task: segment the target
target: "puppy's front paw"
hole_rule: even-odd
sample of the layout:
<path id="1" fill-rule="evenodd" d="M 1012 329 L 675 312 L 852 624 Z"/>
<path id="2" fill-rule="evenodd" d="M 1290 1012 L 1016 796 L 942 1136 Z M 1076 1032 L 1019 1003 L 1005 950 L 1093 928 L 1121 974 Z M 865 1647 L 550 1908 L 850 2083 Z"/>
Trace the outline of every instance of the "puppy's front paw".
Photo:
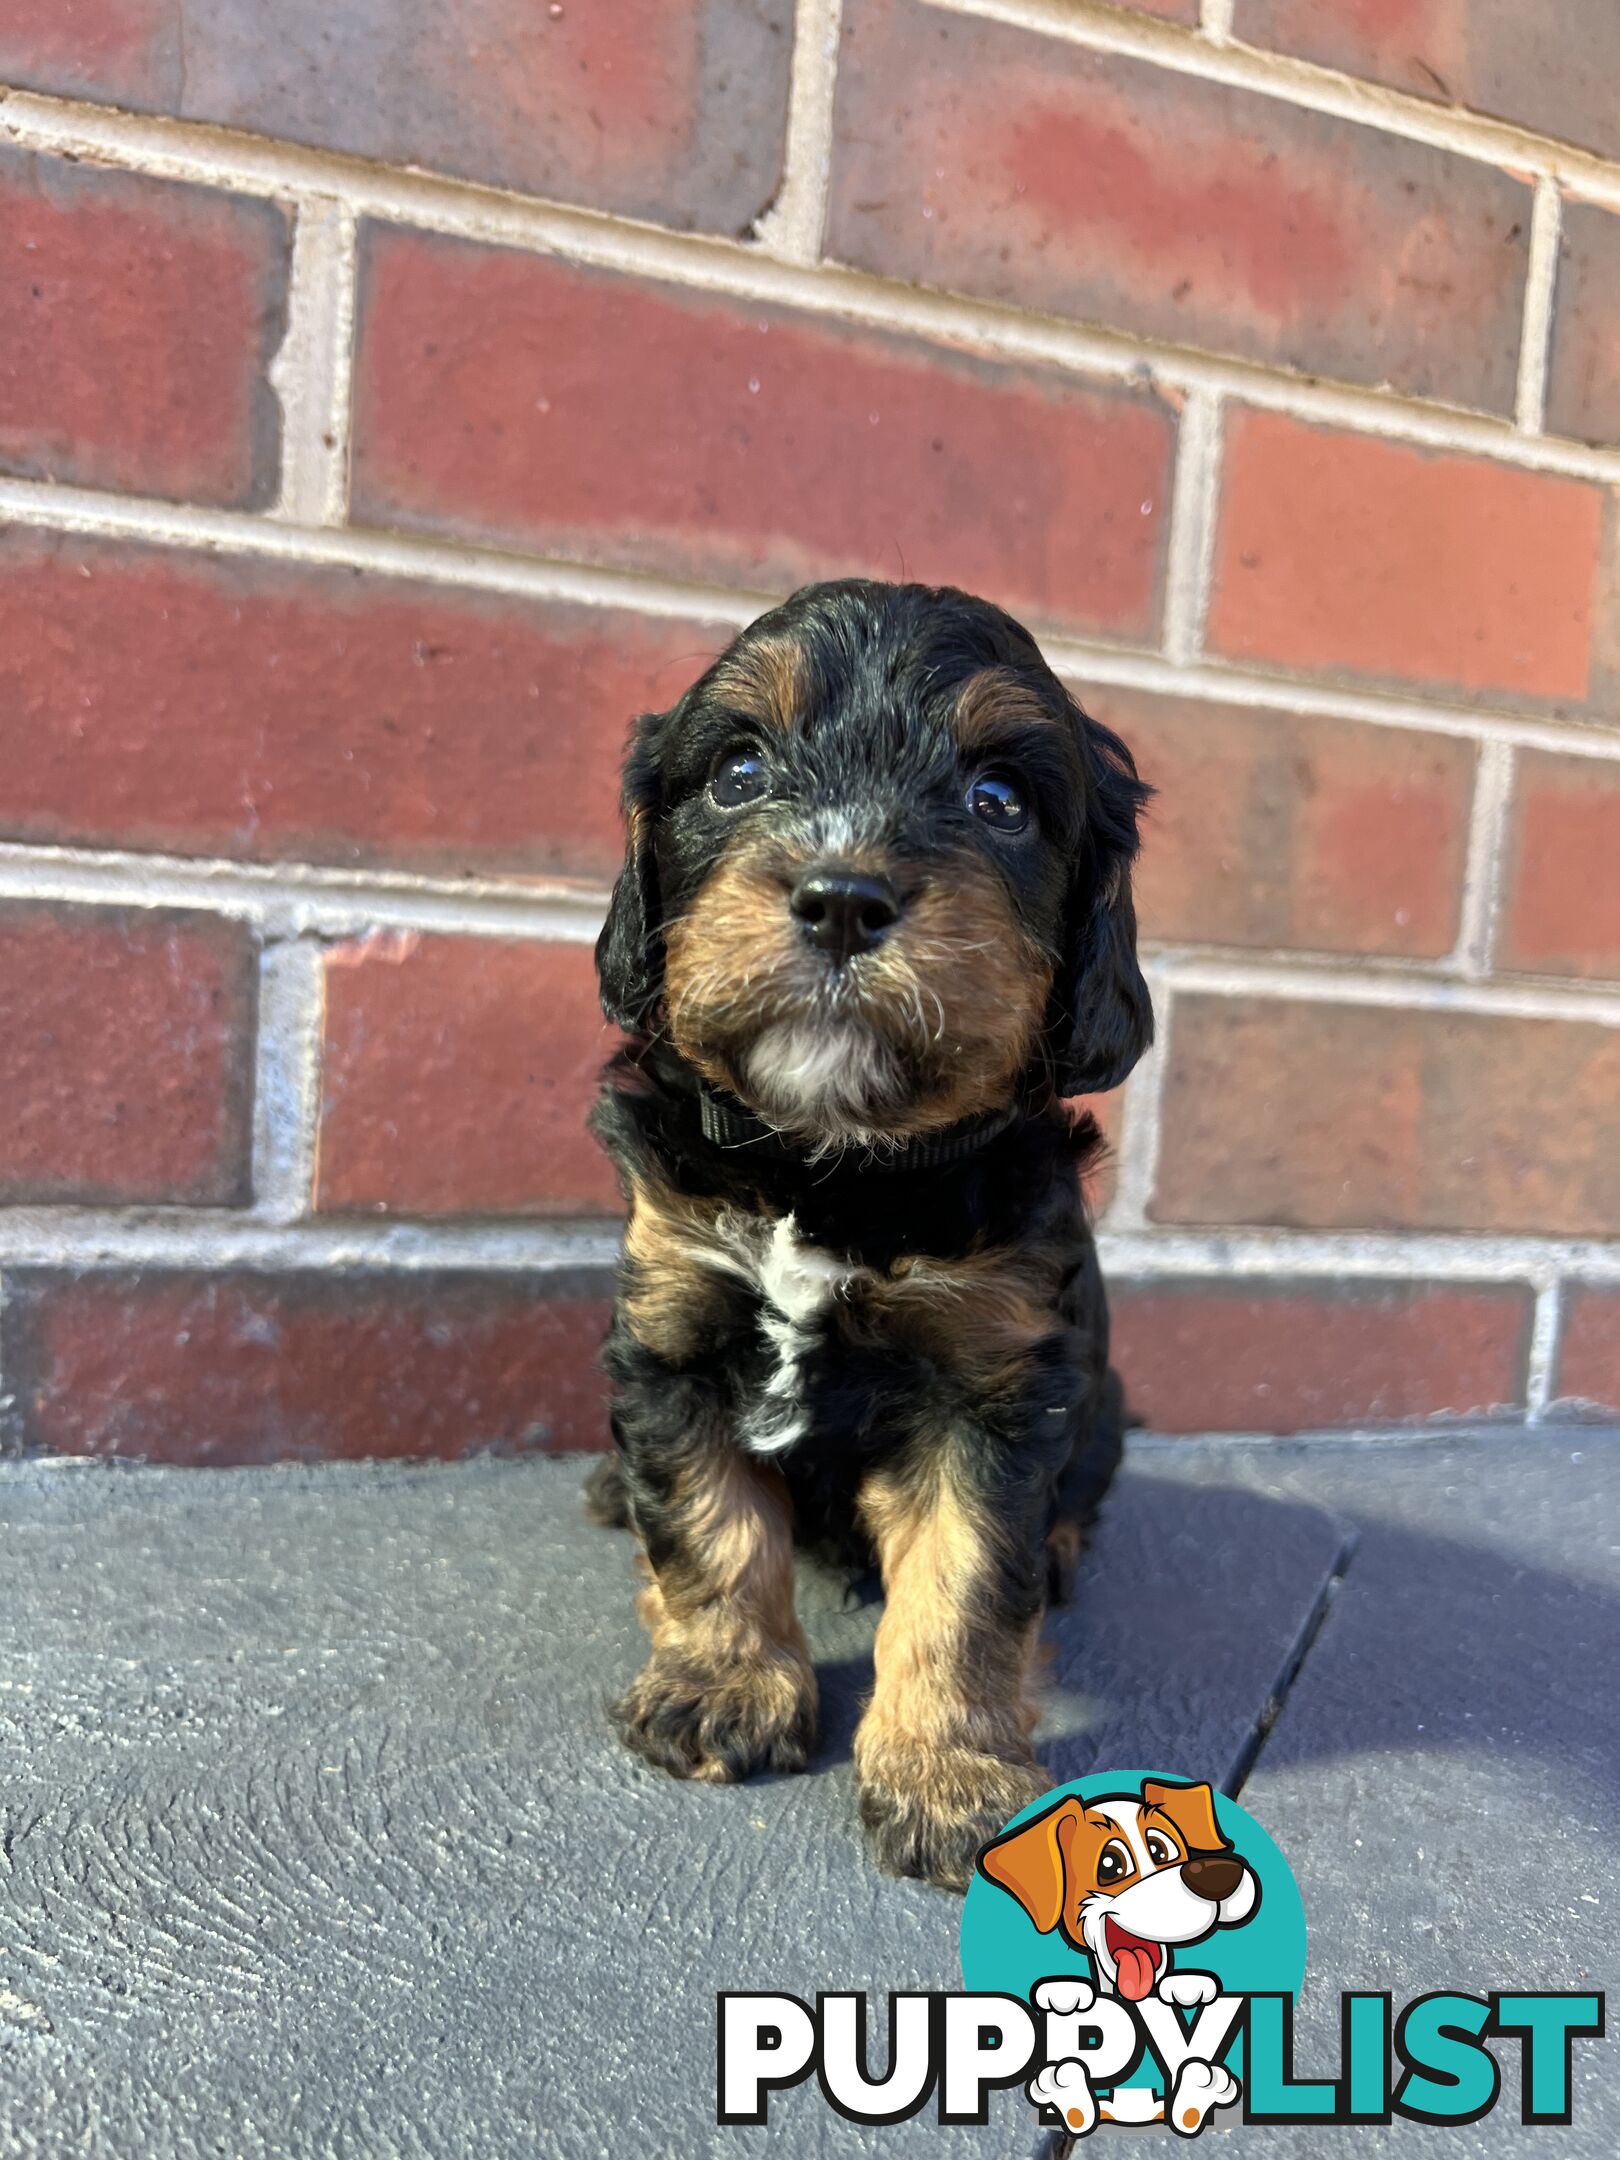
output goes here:
<path id="1" fill-rule="evenodd" d="M 734 1664 L 722 1671 L 711 1670 L 677 1653 L 658 1651 L 611 1712 L 625 1743 L 648 1761 L 679 1778 L 721 1783 L 735 1781 L 761 1769 L 790 1772 L 804 1769 L 816 1740 L 817 1689 L 811 1668 L 787 1657 Z"/>
<path id="2" fill-rule="evenodd" d="M 1002 1829 L 1008 1818 L 1047 1790 L 1050 1782 L 1033 1764 L 1009 1761 L 962 1746 L 883 1751 L 865 1760 L 857 1745 L 861 1819 L 874 1857 L 886 1873 L 923 1879 L 945 1888 L 966 1889 L 981 1848 Z"/>

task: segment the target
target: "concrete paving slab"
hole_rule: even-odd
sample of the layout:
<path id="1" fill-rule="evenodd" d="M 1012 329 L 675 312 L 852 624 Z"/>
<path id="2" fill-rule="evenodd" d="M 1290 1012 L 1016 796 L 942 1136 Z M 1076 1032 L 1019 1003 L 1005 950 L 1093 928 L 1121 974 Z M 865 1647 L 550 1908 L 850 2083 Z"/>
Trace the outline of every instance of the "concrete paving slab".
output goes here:
<path id="1" fill-rule="evenodd" d="M 1567 1427 L 1398 1443 L 1320 1443 L 1204 1448 L 1166 1469 L 1184 1494 L 1188 1480 L 1262 1494 L 1269 1504 L 1324 1506 L 1355 1528 L 1355 1555 L 1241 1797 L 1284 1847 L 1302 1887 L 1310 1929 L 1310 1967 L 1296 2034 L 1302 2075 L 1331 2075 L 1337 2061 L 1339 1989 L 1390 1989 L 1399 2003 L 1434 1989 L 1610 1990 L 1620 1979 L 1620 1434 Z M 1534 2151 L 1576 2160 L 1612 2160 L 1620 2144 L 1620 2051 L 1611 2040 L 1576 2042 L 1573 2126 L 1523 2128 L 1513 2051 L 1497 2110 L 1470 2129 L 1376 2128 L 1242 2132 L 1260 2150 L 1333 2156 Z"/>
<path id="2" fill-rule="evenodd" d="M 716 1989 L 949 1986 L 957 1981 L 955 1899 L 877 1876 L 860 1846 L 848 1756 L 876 1615 L 837 1578 L 806 1570 L 801 1599 L 827 1702 L 825 1743 L 809 1775 L 723 1790 L 671 1784 L 616 1746 L 602 1709 L 640 1661 L 629 1540 L 579 1520 L 579 1464 L 527 1461 L 413 1469 L 373 1466 L 198 1473 L 11 1464 L 0 1474 L 0 2152 L 81 2159 L 200 2155 L 703 2155 L 778 2147 L 799 2154 L 1028 2153 L 1036 2142 L 1029 2111 L 1012 2095 L 987 2130 L 857 2129 L 798 2091 L 767 2130 L 718 2130 L 711 2117 Z M 1343 1525 L 1314 1498 L 1182 1447 L 1141 1453 L 1112 1496 L 1074 1608 L 1053 1624 L 1053 1688 L 1041 1748 L 1059 1778 L 1119 1762 L 1235 1777 L 1344 1557 Z"/>

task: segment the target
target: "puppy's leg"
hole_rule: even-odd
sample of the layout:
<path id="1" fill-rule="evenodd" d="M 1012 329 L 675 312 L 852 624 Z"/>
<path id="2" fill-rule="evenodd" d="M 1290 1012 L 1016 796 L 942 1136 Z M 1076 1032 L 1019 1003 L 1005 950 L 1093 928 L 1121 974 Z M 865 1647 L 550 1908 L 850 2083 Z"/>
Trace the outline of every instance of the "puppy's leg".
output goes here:
<path id="1" fill-rule="evenodd" d="M 794 1610 L 790 1502 L 779 1470 L 750 1459 L 723 1440 L 709 1440 L 689 1448 L 656 1475 L 644 1466 L 630 1478 L 632 1518 L 645 1543 L 652 1580 L 637 1602 L 653 1644 L 650 1660 L 613 1712 L 626 1743 L 674 1776 L 726 1783 L 761 1768 L 789 1771 L 804 1768 L 814 1742 L 817 1700 L 815 1679 Z"/>
<path id="2" fill-rule="evenodd" d="M 981 1845 L 1049 1784 L 1035 1766 L 1030 1741 L 1035 1715 L 1029 1671 L 1040 1621 L 1044 1479 L 1027 1489 L 990 1491 L 955 1448 L 924 1445 L 867 1478 L 859 1503 L 879 1556 L 886 1598 L 875 1646 L 876 1691 L 854 1741 L 862 1818 L 878 1863 L 890 1872 L 965 1888 Z"/>

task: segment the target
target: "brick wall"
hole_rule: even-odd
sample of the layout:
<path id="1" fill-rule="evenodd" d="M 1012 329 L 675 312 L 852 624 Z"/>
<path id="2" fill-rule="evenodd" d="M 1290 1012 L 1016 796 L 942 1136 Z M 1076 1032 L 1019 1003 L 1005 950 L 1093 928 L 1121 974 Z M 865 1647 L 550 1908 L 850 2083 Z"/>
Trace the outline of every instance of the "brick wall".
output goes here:
<path id="1" fill-rule="evenodd" d="M 1610 0 L 981 0 L 402 1 L 389 18 L 349 1 L 12 0 L 0 28 L 0 559 L 0 1430 L 11 1447 L 214 1461 L 600 1442 L 594 1351 L 615 1237 L 612 1186 L 579 1128 L 602 1037 L 588 953 L 619 847 L 612 776 L 627 714 L 670 699 L 737 624 L 801 579 L 852 570 L 964 581 L 1021 612 L 1159 786 L 1141 883 L 1161 1046 L 1102 1113 L 1116 1151 L 1097 1189 L 1131 1391 L 1161 1427 L 1292 1430 L 1490 1409 L 1534 1419 L 1620 1399 L 1620 623 L 1614 572 L 1620 414 L 1620 20 Z"/>

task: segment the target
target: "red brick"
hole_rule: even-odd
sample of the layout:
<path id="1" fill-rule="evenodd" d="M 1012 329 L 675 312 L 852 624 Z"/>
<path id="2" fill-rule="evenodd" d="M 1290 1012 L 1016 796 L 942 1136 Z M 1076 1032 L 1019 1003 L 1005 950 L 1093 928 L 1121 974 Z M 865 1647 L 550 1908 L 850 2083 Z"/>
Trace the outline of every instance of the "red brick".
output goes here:
<path id="1" fill-rule="evenodd" d="M 1610 1236 L 1620 1218 L 1620 1031 L 1592 1024 L 1423 1009 L 1184 995 L 1175 1003 L 1154 1217 L 1167 1222 Z"/>
<path id="2" fill-rule="evenodd" d="M 1566 202 L 1547 390 L 1547 425 L 1551 432 L 1599 444 L 1620 443 L 1620 216 L 1594 206 Z M 1619 9 L 1613 18 L 1620 33 Z"/>
<path id="3" fill-rule="evenodd" d="M 328 953 L 325 972 L 325 1029 L 317 1199 L 320 1211 L 377 1214 L 519 1216 L 604 1213 L 617 1208 L 618 1194 L 607 1160 L 583 1127 L 598 1072 L 615 1043 L 600 1015 L 590 946 L 380 933 Z"/>
<path id="4" fill-rule="evenodd" d="M 15 1443 L 50 1453 L 206 1465 L 361 1457 L 456 1458 L 478 1451 L 589 1448 L 606 1443 L 605 1387 L 593 1361 L 607 1318 L 607 1286 L 590 1278 L 483 1274 L 105 1272 L 85 1273 L 10 1270 L 1 1329 Z"/>
<path id="5" fill-rule="evenodd" d="M 1597 1406 L 1611 1412 L 1620 1412 L 1620 1288 L 1589 1285 L 1573 1285 L 1565 1290 L 1563 1319 L 1553 1390 L 1554 1400 Z"/>
<path id="6" fill-rule="evenodd" d="M 1605 492 L 1580 480 L 1308 425 L 1276 413 L 1239 409 L 1228 422 L 1226 480 L 1220 512 L 1209 636 L 1213 649 L 1227 658 L 1313 673 L 1426 686 L 1497 701 L 1580 705 L 1592 696 L 1599 568 L 1604 541 Z"/>
<path id="7" fill-rule="evenodd" d="M 283 334 L 290 225 L 278 206 L 0 149 L 0 470 L 32 478 L 222 505 L 260 505 L 275 492 L 280 417 L 266 372 Z"/>
<path id="8" fill-rule="evenodd" d="M 1139 923 L 1148 939 L 1250 947 L 1425 956 L 1445 955 L 1456 942 L 1475 753 L 1457 738 L 1108 689 L 1087 696 L 1086 704 L 1130 742 L 1142 774 L 1158 791 L 1147 815 L 1136 885 Z"/>
<path id="9" fill-rule="evenodd" d="M 0 835 L 7 839 L 445 872 L 560 874 L 606 881 L 622 856 L 616 770 L 631 715 L 672 702 L 730 636 L 726 628 L 461 592 L 361 573 L 108 545 L 14 529 L 0 541 Z"/>
<path id="10" fill-rule="evenodd" d="M 1181 1280 L 1111 1285 L 1114 1362 L 1124 1376 L 1130 1405 L 1154 1429 L 1171 1432 L 1226 1431 L 1289 1432 L 1523 1407 L 1533 1301 L 1526 1287 L 1514 1285 Z"/>
<path id="11" fill-rule="evenodd" d="M 960 582 L 1043 620 L 1141 638 L 1156 625 L 1173 425 L 1150 396 L 1081 386 L 1053 371 L 992 363 L 943 348 L 530 256 L 397 230 L 372 228 L 364 235 L 354 471 L 358 518 L 611 564 L 777 589 L 832 573 Z"/>
<path id="12" fill-rule="evenodd" d="M 389 7 L 328 5 L 328 0 L 208 0 L 8 0 L 0 17 L 0 81 L 230 126 L 686 226 L 743 233 L 776 193 L 782 165 L 792 24 L 792 0 L 581 0 L 553 9 L 536 0 L 403 0 Z"/>
<path id="13" fill-rule="evenodd" d="M 1620 15 L 1608 0 L 1402 0 L 1236 0 L 1235 31 L 1242 41 L 1282 49 L 1422 98 L 1462 106 L 1609 154 L 1620 154 L 1620 110 L 1613 89 L 1620 72 Z"/>
<path id="14" fill-rule="evenodd" d="M 164 0 L 9 0 L 0 24 L 0 78 L 21 85 L 134 103 L 133 89 L 143 83 L 157 84 L 179 72 L 179 13 Z"/>
<path id="15" fill-rule="evenodd" d="M 1517 759 L 1517 787 L 1509 834 L 1507 885 L 1498 963 L 1507 968 L 1569 976 L 1620 978 L 1620 763 L 1522 750 Z"/>
<path id="16" fill-rule="evenodd" d="M 232 1206 L 248 1199 L 255 971 L 250 945 L 239 927 L 203 914 L 10 903 L 0 913 L 0 1202 L 156 1202 Z"/>
<path id="17" fill-rule="evenodd" d="M 1483 165 L 1275 100 L 912 0 L 849 0 L 839 87 L 828 249 L 837 259 L 893 276 L 1250 358 L 1508 412 L 1514 396 L 1530 204 L 1527 187 Z"/>

